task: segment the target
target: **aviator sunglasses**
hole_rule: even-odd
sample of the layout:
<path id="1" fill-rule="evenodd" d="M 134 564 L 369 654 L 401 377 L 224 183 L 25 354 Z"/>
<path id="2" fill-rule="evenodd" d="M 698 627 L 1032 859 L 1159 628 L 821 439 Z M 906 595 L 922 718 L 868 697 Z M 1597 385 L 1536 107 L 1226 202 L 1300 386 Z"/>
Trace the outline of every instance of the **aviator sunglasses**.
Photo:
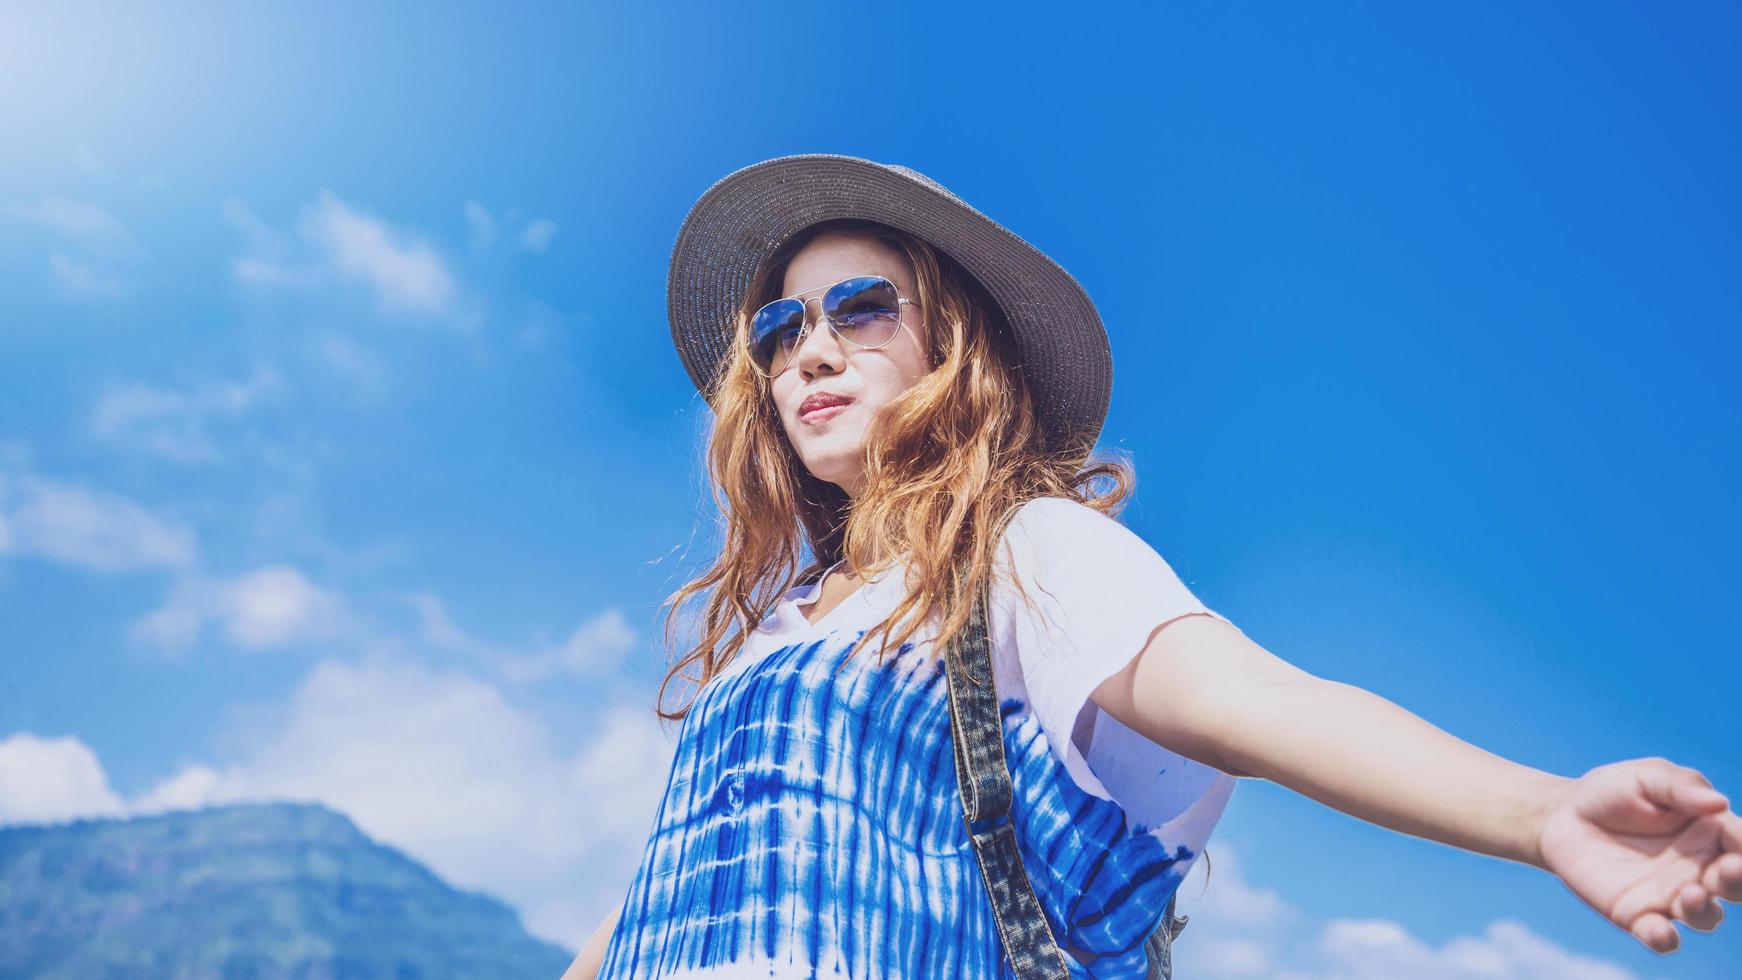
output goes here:
<path id="1" fill-rule="evenodd" d="M 878 349 L 891 342 L 901 327 L 901 307 L 918 303 L 900 296 L 894 283 L 884 276 L 868 275 L 848 278 L 840 282 L 769 302 L 758 309 L 751 319 L 749 343 L 750 361 L 759 373 L 771 379 L 785 370 L 807 333 L 807 294 L 823 290 L 821 320 L 827 320 L 835 336 L 859 349 Z"/>

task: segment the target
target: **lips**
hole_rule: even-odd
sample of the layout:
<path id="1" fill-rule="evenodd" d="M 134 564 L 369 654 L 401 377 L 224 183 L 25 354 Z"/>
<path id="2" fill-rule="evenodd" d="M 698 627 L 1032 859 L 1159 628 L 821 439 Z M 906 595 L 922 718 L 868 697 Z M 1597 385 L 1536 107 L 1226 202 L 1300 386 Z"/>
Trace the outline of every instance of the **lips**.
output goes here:
<path id="1" fill-rule="evenodd" d="M 815 393 L 803 400 L 798 409 L 798 415 L 801 421 L 810 421 L 813 417 L 826 418 L 838 413 L 840 407 L 848 404 L 853 400 L 844 396 L 828 393 Z"/>

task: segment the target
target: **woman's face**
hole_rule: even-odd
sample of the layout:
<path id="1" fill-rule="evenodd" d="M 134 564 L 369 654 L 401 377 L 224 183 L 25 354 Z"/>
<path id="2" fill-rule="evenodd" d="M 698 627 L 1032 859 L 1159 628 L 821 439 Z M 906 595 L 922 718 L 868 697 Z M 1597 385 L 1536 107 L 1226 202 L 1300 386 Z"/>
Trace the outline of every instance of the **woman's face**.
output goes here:
<path id="1" fill-rule="evenodd" d="M 917 285 L 905 255 L 877 239 L 855 233 L 833 232 L 820 234 L 797 252 L 787 266 L 782 296 L 806 293 L 808 331 L 783 372 L 770 381 L 773 399 L 788 438 L 804 465 L 815 477 L 838 486 L 855 498 L 861 489 L 867 428 L 878 411 L 929 372 L 923 311 L 916 305 L 901 306 L 901 328 L 889 343 L 877 349 L 856 348 L 815 319 L 820 316 L 823 287 L 860 275 L 884 275 L 895 284 L 901 297 L 918 301 Z M 807 398 L 820 393 L 848 398 L 846 405 L 800 415 L 800 408 Z"/>

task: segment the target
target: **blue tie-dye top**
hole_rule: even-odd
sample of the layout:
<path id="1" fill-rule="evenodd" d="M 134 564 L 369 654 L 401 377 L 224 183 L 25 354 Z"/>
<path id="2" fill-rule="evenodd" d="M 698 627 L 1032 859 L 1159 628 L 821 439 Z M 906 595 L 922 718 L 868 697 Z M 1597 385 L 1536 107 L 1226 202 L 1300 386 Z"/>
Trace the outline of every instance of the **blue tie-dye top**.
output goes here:
<path id="1" fill-rule="evenodd" d="M 817 584 L 787 592 L 735 662 L 703 688 L 682 726 L 667 786 L 599 975 L 601 980 L 702 977 L 996 978 L 1009 976 L 959 802 L 943 667 L 927 629 L 885 659 L 854 646 L 899 602 L 906 575 L 889 573 L 864 585 L 812 625 L 801 610 L 816 599 Z M 1002 579 L 993 591 L 990 624 L 1007 759 L 1014 788 L 1013 819 L 1032 884 L 1076 977 L 1144 977 L 1144 942 L 1226 806 L 1234 778 L 1161 748 L 1097 709 L 1088 694 L 1141 650 L 1156 627 L 1189 612 L 1221 617 L 1196 599 L 1157 552 L 1117 521 L 1073 500 L 1046 498 L 1025 504 L 1007 531 L 1006 560 L 1038 607 L 1030 610 Z"/>

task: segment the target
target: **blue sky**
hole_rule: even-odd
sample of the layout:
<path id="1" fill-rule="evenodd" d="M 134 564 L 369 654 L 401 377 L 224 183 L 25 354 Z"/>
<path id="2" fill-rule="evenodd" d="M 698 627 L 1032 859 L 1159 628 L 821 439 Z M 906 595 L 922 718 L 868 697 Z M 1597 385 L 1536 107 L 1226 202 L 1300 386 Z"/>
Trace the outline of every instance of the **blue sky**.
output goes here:
<path id="1" fill-rule="evenodd" d="M 1093 9 L 627 5 L 591 9 L 217 5 L 13 8 L 0 38 L 0 686 L 0 819 L 30 820 L 289 794 L 323 798 L 456 881 L 506 896 L 541 934 L 576 943 L 625 889 L 663 777 L 665 739 L 646 709 L 662 669 L 659 602 L 706 559 L 712 520 L 697 462 L 707 417 L 670 346 L 663 295 L 669 249 L 687 207 L 717 177 L 761 158 L 807 150 L 850 153 L 919 168 L 1046 251 L 1085 283 L 1109 327 L 1117 375 L 1103 447 L 1132 453 L 1140 490 L 1126 517 L 1203 599 L 1276 654 L 1316 673 L 1371 689 L 1489 751 L 1568 776 L 1620 759 L 1661 753 L 1742 794 L 1733 709 L 1742 678 L 1729 628 L 1739 580 L 1737 342 L 1742 99 L 1738 16 L 1718 5 L 1477 7 L 1120 5 Z M 1462 977 L 1484 955 L 1522 976 L 1722 977 L 1742 956 L 1734 923 L 1658 958 L 1539 872 L 1367 825 L 1272 784 L 1244 780 L 1212 842 L 1209 890 L 1187 882 L 1181 971 L 1205 976 Z"/>

